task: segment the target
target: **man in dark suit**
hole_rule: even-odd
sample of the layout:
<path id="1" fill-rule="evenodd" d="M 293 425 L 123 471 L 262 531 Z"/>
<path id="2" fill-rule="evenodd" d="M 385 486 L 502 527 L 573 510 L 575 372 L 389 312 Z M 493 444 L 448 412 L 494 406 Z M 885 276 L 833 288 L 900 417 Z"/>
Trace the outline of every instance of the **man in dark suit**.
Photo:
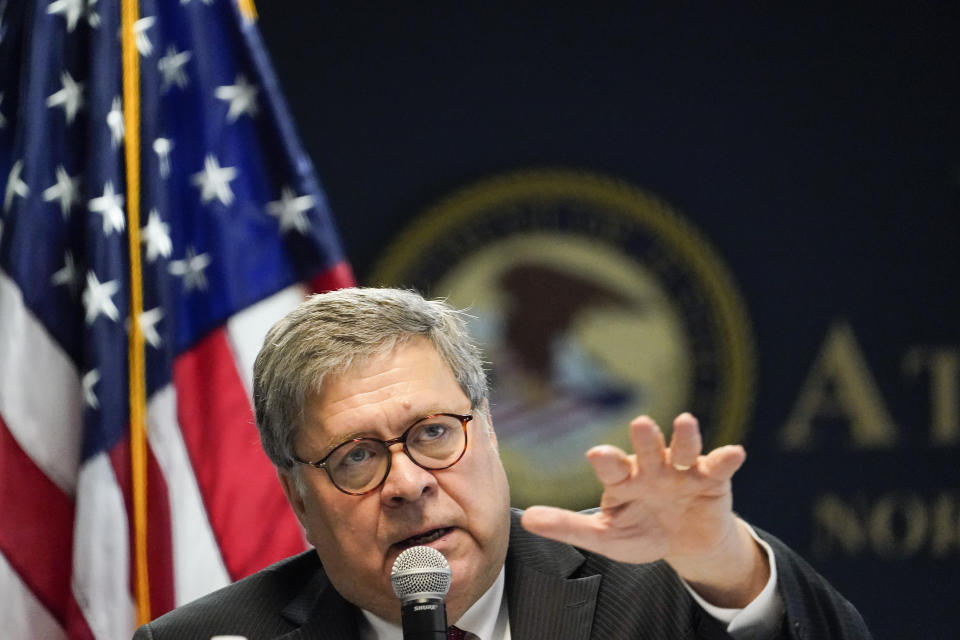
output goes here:
<path id="1" fill-rule="evenodd" d="M 669 447 L 654 421 L 642 416 L 630 423 L 631 455 L 613 446 L 594 447 L 587 455 L 604 490 L 599 510 L 588 514 L 535 506 L 522 513 L 509 509 L 509 491 L 488 407 L 486 380 L 477 348 L 466 334 L 463 316 L 445 304 L 400 290 L 352 289 L 314 296 L 272 328 L 255 363 L 254 392 L 257 421 L 265 451 L 277 467 L 283 490 L 315 549 L 286 560 L 140 628 L 136 638 L 206 638 L 218 634 L 239 634 L 251 638 L 399 638 L 400 607 L 389 582 L 391 566 L 401 550 L 420 543 L 436 548 L 448 559 L 454 580 L 447 598 L 448 620 L 481 640 L 544 638 L 828 637 L 870 637 L 859 614 L 801 559 L 772 537 L 751 528 L 733 513 L 730 480 L 746 456 L 741 446 L 726 446 L 702 455 L 698 421 L 687 413 L 676 418 Z"/>

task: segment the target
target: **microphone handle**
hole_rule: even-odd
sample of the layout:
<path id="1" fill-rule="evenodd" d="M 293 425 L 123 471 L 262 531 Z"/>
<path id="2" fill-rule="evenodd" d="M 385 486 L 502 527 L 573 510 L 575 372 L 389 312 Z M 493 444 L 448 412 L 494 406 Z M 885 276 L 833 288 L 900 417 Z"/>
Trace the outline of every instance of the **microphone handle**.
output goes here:
<path id="1" fill-rule="evenodd" d="M 403 640 L 446 640 L 446 615 L 444 598 L 434 597 L 422 597 L 405 601 L 402 605 L 401 612 L 403 635 Z"/>

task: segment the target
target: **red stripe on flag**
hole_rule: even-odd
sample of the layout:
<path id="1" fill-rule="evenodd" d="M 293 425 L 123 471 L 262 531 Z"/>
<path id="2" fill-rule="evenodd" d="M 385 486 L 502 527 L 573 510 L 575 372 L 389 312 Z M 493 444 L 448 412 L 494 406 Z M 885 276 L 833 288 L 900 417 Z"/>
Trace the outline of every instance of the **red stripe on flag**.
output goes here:
<path id="1" fill-rule="evenodd" d="M 350 264 L 344 261 L 341 261 L 308 282 L 308 289 L 314 293 L 320 293 L 346 287 L 350 287 L 355 286 L 355 279 Z"/>
<path id="2" fill-rule="evenodd" d="M 66 632 L 69 640 L 96 640 L 88 624 L 75 599 L 71 597 L 68 602 Z"/>
<path id="3" fill-rule="evenodd" d="M 72 598 L 69 578 L 72 568 L 72 551 L 74 508 L 73 500 L 48 478 L 22 449 L 9 431 L 5 422 L 0 416 L 0 537 L 0 550 L 23 581 L 41 603 L 62 626 L 66 624 L 68 607 Z"/>
<path id="4" fill-rule="evenodd" d="M 166 481 L 153 453 L 148 448 L 147 457 L 147 566 L 149 579 L 150 611 L 154 618 L 173 609 L 175 605 L 175 593 L 170 509 Z M 129 440 L 125 439 L 116 444 L 109 454 L 111 465 L 122 493 L 130 527 L 130 549 L 134 549 L 134 539 L 131 495 L 131 468 Z M 133 592 L 134 568 L 131 562 L 131 592 Z"/>
<path id="5" fill-rule="evenodd" d="M 305 548 L 304 538 L 298 522 L 286 502 L 272 465 L 262 450 L 249 401 L 236 368 L 225 330 L 215 332 L 175 360 L 173 380 L 177 392 L 178 420 L 213 531 L 221 550 L 227 570 L 233 580 L 238 579 Z"/>

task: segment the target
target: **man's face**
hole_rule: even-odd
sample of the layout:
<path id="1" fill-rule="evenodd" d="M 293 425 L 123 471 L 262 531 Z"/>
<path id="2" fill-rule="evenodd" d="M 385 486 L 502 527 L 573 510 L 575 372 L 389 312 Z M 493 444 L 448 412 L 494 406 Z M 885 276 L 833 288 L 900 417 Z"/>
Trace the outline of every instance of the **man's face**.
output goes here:
<path id="1" fill-rule="evenodd" d="M 347 495 L 336 488 L 323 470 L 302 466 L 279 474 L 284 490 L 336 589 L 348 600 L 386 619 L 399 622 L 400 606 L 388 578 L 398 553 L 418 542 L 437 549 L 449 560 L 453 582 L 447 598 L 448 617 L 451 624 L 492 584 L 504 562 L 509 536 L 509 490 L 488 416 L 475 410 L 468 426 L 468 447 L 462 459 L 448 470 L 428 471 L 417 466 L 404 454 L 400 445 L 392 446 L 392 467 L 382 487 L 364 496 Z M 418 338 L 326 379 L 320 392 L 308 401 L 303 425 L 294 447 L 302 460 L 319 460 L 338 444 L 353 437 L 368 436 L 385 440 L 396 437 L 421 417 L 440 412 L 471 414 L 470 402 L 431 343 L 426 338 Z M 300 490 L 292 477 L 301 473 Z"/>

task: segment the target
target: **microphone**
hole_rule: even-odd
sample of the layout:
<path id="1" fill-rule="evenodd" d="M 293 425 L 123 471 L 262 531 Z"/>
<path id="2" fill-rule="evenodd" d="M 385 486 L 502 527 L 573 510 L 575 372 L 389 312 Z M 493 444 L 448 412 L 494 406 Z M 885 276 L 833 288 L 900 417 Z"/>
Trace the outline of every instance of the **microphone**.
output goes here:
<path id="1" fill-rule="evenodd" d="M 404 640 L 446 640 L 446 621 L 445 598 L 451 584 L 451 571 L 445 557 L 438 551 L 428 546 L 415 546 L 402 551 L 395 561 L 391 573 L 391 582 L 395 593 L 401 601 L 401 615 Z"/>

